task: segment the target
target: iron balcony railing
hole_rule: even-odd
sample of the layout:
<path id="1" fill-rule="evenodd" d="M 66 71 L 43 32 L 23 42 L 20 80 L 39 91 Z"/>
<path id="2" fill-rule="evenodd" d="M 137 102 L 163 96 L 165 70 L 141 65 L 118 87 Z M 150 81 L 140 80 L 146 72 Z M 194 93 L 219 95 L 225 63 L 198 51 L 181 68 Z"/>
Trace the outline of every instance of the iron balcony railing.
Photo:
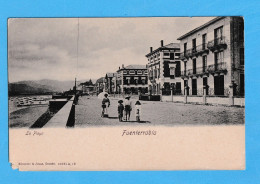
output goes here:
<path id="1" fill-rule="evenodd" d="M 226 62 L 222 62 L 218 63 L 211 65 L 208 66 L 207 71 L 210 73 L 218 72 L 227 71 L 227 69 Z"/>
<path id="2" fill-rule="evenodd" d="M 227 45 L 226 42 L 225 37 L 223 36 L 221 37 L 216 38 L 213 40 L 209 41 L 207 45 L 208 49 L 213 50 L 224 47 Z"/>
<path id="3" fill-rule="evenodd" d="M 198 67 L 194 70 L 195 69 L 190 69 L 182 71 L 181 72 L 181 77 L 189 77 L 195 75 L 201 75 L 209 73 L 223 72 L 227 71 L 227 69 L 226 62 L 219 62 L 221 63 L 217 63 L 212 65 L 200 67 Z"/>
<path id="4" fill-rule="evenodd" d="M 203 52 L 208 50 L 207 45 L 208 44 L 204 43 L 202 44 L 197 46 L 196 48 L 196 52 L 199 53 L 203 53 Z"/>

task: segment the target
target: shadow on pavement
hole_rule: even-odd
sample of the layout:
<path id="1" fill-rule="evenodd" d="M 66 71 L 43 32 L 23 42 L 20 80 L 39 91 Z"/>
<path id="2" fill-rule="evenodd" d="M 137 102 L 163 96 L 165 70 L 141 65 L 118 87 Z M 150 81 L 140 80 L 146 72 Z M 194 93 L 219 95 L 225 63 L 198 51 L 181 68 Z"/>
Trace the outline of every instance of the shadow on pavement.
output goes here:
<path id="1" fill-rule="evenodd" d="M 108 117 L 108 119 L 118 119 L 118 117 Z"/>
<path id="2" fill-rule="evenodd" d="M 149 121 L 122 121 L 124 122 L 137 123 L 152 123 Z"/>

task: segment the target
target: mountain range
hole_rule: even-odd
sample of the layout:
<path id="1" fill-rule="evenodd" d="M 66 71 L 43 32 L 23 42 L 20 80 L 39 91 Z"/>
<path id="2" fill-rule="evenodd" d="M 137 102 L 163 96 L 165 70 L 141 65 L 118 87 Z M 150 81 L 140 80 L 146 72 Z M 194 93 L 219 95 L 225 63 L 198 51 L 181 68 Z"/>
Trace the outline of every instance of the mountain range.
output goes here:
<path id="1" fill-rule="evenodd" d="M 32 94 L 50 94 L 58 92 L 69 91 L 67 90 L 73 89 L 73 87 L 75 83 L 74 81 L 61 81 L 55 80 L 44 79 L 40 80 L 31 80 L 23 81 L 8 83 L 8 89 L 9 95 L 13 95 Z M 77 85 L 78 84 L 82 82 L 89 81 L 87 80 L 80 80 L 82 81 L 77 81 Z"/>

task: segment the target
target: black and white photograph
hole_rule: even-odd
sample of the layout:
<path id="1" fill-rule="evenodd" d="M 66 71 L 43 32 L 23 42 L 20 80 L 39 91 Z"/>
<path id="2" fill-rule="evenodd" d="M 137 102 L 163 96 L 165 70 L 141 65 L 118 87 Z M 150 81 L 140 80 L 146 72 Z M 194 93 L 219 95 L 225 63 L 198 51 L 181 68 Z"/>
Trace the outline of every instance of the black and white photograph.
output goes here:
<path id="1" fill-rule="evenodd" d="M 9 104 L 9 128 L 25 128 L 29 129 L 38 128 L 81 128 L 109 126 L 154 126 L 241 125 L 245 124 L 244 28 L 244 17 L 143 17 L 141 18 L 9 18 L 8 23 L 8 82 Z"/>
<path id="2" fill-rule="evenodd" d="M 171 17 L 85 18 L 81 17 L 69 18 L 8 18 L 8 70 L 9 136 L 9 161 L 14 169 L 30 171 L 61 170 L 165 170 L 220 170 L 245 169 L 245 129 L 244 18 L 238 16 L 230 17 Z"/>

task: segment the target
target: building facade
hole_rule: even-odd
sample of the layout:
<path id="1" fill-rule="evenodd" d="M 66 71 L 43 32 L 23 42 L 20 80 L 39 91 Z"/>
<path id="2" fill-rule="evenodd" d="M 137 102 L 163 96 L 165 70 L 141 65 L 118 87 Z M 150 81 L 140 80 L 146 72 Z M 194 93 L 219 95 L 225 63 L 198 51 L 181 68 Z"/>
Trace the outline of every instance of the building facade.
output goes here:
<path id="1" fill-rule="evenodd" d="M 182 67 L 181 77 L 183 81 L 182 89 L 186 95 L 195 95 L 200 96 L 204 95 L 215 96 L 244 96 L 244 21 L 242 17 L 218 17 L 205 24 L 189 32 L 178 38 L 180 40 L 181 56 L 181 69 Z"/>
<path id="2" fill-rule="evenodd" d="M 152 47 L 151 46 L 150 51 L 146 56 L 148 60 L 148 62 L 147 66 L 149 79 L 148 83 L 149 87 L 149 93 L 151 94 L 155 94 L 170 95 L 172 90 L 173 94 L 182 94 L 182 90 L 181 88 L 183 81 L 181 78 L 181 71 L 180 48 L 180 44 L 178 43 L 171 43 L 167 45 L 164 46 L 163 41 L 162 39 L 161 41 L 161 47 L 160 47 L 155 50 L 154 51 Z"/>
<path id="3" fill-rule="evenodd" d="M 148 73 L 145 65 L 131 65 L 124 67 L 124 65 L 122 65 L 122 67 L 117 71 L 116 84 L 116 89 L 117 93 L 122 94 L 138 94 L 139 92 L 142 94 L 144 94 L 148 92 Z"/>
<path id="4" fill-rule="evenodd" d="M 82 88 L 82 93 L 83 95 L 86 94 L 88 95 L 93 94 L 94 90 L 94 85 L 91 79 L 90 80 L 80 84 Z"/>
<path id="5" fill-rule="evenodd" d="M 102 77 L 98 79 L 97 80 L 95 84 L 95 90 L 97 94 L 98 94 L 104 91 L 104 77 Z"/>
<path id="6" fill-rule="evenodd" d="M 105 90 L 107 93 L 112 94 L 116 93 L 116 87 L 115 89 L 116 84 L 116 80 L 115 80 L 117 73 L 106 73 L 106 75 L 104 79 L 105 84 L 104 87 L 105 85 Z"/>

